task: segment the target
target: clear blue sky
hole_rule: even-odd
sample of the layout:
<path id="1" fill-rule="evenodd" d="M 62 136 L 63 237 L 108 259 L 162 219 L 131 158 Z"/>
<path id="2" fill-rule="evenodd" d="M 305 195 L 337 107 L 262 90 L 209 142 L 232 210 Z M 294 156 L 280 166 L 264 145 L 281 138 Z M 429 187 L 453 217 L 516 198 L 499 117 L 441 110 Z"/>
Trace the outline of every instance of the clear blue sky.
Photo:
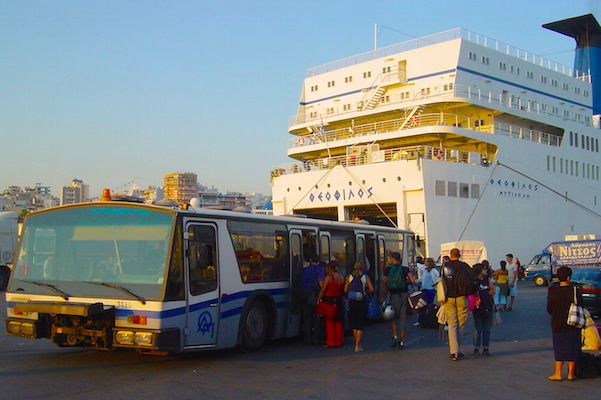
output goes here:
<path id="1" fill-rule="evenodd" d="M 0 191 L 11 185 L 32 186 L 37 182 L 51 187 L 54 196 L 75 177 L 90 185 L 92 197 L 100 194 L 102 188 L 122 189 L 138 177 L 140 186 L 161 185 L 164 173 L 196 172 L 200 183 L 231 191 L 270 193 L 269 177 L 272 166 L 289 162 L 286 153 L 288 117 L 295 114 L 306 69 L 374 49 L 374 24 L 379 24 L 378 47 L 461 27 L 571 66 L 573 61 L 574 40 L 541 28 L 544 23 L 591 13 L 601 20 L 601 4 L 592 0 L 452 0 L 409 1 L 403 0 L 335 0 L 143 1 L 35 1 L 0 0 Z"/>

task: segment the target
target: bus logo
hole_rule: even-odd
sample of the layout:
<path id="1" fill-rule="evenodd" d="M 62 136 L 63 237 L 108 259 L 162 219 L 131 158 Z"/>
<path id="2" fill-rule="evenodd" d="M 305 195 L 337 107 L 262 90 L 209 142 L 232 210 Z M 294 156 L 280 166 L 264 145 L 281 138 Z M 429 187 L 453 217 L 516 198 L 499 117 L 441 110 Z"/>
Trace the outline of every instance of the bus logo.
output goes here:
<path id="1" fill-rule="evenodd" d="M 214 331 L 215 325 L 213 321 L 212 322 L 212 317 L 210 313 L 207 311 L 205 311 L 200 314 L 198 321 L 198 332 L 202 333 L 203 336 L 210 331 L 211 337 L 214 337 Z"/>

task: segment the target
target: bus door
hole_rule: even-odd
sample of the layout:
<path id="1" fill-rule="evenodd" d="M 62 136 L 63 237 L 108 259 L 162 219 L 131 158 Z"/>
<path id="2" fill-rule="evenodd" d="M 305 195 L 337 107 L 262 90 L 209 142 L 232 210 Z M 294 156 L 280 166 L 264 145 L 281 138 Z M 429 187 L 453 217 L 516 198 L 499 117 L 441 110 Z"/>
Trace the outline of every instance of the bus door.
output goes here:
<path id="1" fill-rule="evenodd" d="M 289 299 L 289 310 L 286 337 L 296 336 L 300 330 L 301 299 L 302 291 L 303 251 L 302 231 L 296 230 L 290 230 L 289 234 L 290 252 L 290 276 Z"/>
<path id="2" fill-rule="evenodd" d="M 378 261 L 376 255 L 376 250 L 375 235 L 370 233 L 360 233 L 356 235 L 357 249 L 357 261 L 363 263 L 365 272 L 371 279 L 373 284 L 376 284 L 378 277 Z"/>
<path id="3" fill-rule="evenodd" d="M 219 283 L 219 270 L 216 245 L 216 227 L 211 224 L 188 223 L 186 228 L 185 241 L 186 245 L 187 295 L 187 303 L 186 310 L 187 322 L 185 330 L 185 346 L 208 346 L 217 344 L 217 336 L 220 310 Z"/>
<path id="4" fill-rule="evenodd" d="M 378 235 L 377 240 L 377 267 L 378 265 L 377 272 L 378 270 L 377 278 L 378 276 L 377 286 L 375 286 L 375 294 L 376 298 L 380 298 L 381 284 L 383 277 L 383 272 L 386 266 L 388 254 L 386 247 L 386 241 L 384 235 Z"/>

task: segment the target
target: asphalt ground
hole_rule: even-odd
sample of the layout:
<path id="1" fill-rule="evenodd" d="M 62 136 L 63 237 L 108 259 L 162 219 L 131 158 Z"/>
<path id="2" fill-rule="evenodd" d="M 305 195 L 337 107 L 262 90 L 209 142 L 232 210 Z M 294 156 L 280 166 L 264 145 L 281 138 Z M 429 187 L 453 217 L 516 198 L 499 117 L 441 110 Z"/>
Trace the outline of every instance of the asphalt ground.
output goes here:
<path id="1" fill-rule="evenodd" d="M 206 352 L 173 356 L 151 356 L 128 352 L 105 352 L 56 347 L 47 340 L 33 340 L 0 335 L 0 399 L 7 400 L 28 398 L 37 399 L 281 399 L 452 399 L 568 399 L 599 398 L 601 394 L 601 378 L 572 381 L 552 382 L 546 378 L 553 373 L 553 357 L 549 317 L 545 310 L 546 290 L 521 281 L 513 311 L 502 313 L 503 323 L 492 330 L 491 357 L 471 357 L 473 322 L 471 315 L 464 334 L 462 350 L 466 355 L 461 361 L 450 361 L 447 341 L 440 339 L 438 330 L 412 326 L 418 316 L 409 316 L 406 349 L 390 348 L 390 330 L 387 322 L 371 323 L 364 331 L 363 352 L 355 353 L 351 337 L 345 338 L 345 347 L 329 349 L 318 346 L 305 346 L 298 338 L 271 342 L 258 352 L 247 354 L 234 350 Z M 0 302 L 0 315 L 6 317 L 5 302 L 4 297 Z"/>

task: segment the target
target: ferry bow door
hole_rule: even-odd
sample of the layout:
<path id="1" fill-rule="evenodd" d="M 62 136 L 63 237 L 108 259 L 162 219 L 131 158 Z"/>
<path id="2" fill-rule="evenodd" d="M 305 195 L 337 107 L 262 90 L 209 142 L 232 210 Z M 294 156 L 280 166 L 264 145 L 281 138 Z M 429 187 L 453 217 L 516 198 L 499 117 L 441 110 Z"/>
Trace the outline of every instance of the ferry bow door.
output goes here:
<path id="1" fill-rule="evenodd" d="M 216 248 L 216 229 L 214 225 L 190 223 L 187 227 L 185 237 L 186 241 L 187 299 L 186 310 L 187 322 L 185 330 L 185 346 L 210 346 L 217 344 L 217 337 L 220 307 L 219 298 L 218 264 Z"/>

